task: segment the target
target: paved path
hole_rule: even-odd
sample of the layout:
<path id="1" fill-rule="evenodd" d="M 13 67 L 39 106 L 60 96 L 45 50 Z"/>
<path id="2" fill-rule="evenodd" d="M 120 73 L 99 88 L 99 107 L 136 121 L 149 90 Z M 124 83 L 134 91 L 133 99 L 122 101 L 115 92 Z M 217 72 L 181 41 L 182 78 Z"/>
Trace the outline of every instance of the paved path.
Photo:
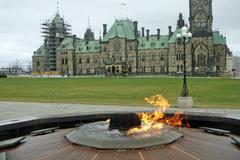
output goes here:
<path id="1" fill-rule="evenodd" d="M 157 107 L 141 107 L 119 106 L 96 105 L 76 104 L 69 104 L 47 103 L 40 103 L 18 102 L 12 102 L 0 101 L 0 124 L 8 122 L 13 122 L 17 120 L 37 118 L 40 117 L 46 117 L 62 115 L 67 114 L 79 114 L 79 115 L 95 113 L 101 113 L 124 112 L 129 112 L 150 111 L 154 111 Z M 199 115 L 204 115 L 208 114 L 215 115 L 219 117 L 230 117 L 236 119 L 240 119 L 240 110 L 232 109 L 187 109 L 171 108 L 167 111 L 170 113 L 177 111 L 182 111 L 189 114 L 194 115 L 194 114 Z"/>

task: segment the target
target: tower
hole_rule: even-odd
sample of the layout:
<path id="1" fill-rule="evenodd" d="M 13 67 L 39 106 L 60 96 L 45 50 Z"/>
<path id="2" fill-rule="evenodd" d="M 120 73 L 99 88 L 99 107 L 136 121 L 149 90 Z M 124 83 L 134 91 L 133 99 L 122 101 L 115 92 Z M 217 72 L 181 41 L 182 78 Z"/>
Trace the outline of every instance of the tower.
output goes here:
<path id="1" fill-rule="evenodd" d="M 91 41 L 95 40 L 94 36 L 94 32 L 92 32 L 90 25 L 90 20 L 88 17 L 88 26 L 87 30 L 84 35 L 84 39 L 86 42 L 87 44 L 90 40 Z"/>
<path id="2" fill-rule="evenodd" d="M 177 27 L 178 29 L 183 27 L 185 24 L 185 22 L 184 22 L 182 13 L 180 13 L 179 16 L 179 18 L 177 22 Z"/>
<path id="3" fill-rule="evenodd" d="M 194 37 L 201 37 L 212 36 L 212 25 L 213 21 L 212 6 L 212 0 L 191 0 L 189 1 L 190 11 L 190 18 L 189 16 L 190 26 L 191 32 L 192 32 Z"/>
<path id="4" fill-rule="evenodd" d="M 61 43 L 66 36 L 72 34 L 70 33 L 71 29 L 71 26 L 65 23 L 63 18 L 60 15 L 58 11 L 57 12 L 57 13 L 53 19 L 51 20 L 47 19 L 44 23 L 40 24 L 42 25 L 42 31 L 44 39 L 44 46 L 48 53 L 46 56 L 47 56 L 46 67 L 48 71 L 56 71 L 56 56 L 57 48 Z"/>

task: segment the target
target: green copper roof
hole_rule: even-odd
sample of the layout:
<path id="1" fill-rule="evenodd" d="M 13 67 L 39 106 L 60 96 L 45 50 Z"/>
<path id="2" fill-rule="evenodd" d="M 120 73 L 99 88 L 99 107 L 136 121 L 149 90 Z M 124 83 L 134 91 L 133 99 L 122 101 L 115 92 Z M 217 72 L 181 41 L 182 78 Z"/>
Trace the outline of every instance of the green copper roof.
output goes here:
<path id="1" fill-rule="evenodd" d="M 87 53 L 100 52 L 100 48 L 99 41 L 95 40 L 96 41 L 89 41 L 87 44 L 86 41 L 82 40 L 81 40 L 79 41 L 78 41 L 75 49 L 75 53 Z"/>
<path id="2" fill-rule="evenodd" d="M 59 50 L 64 49 L 74 49 L 73 42 L 73 37 L 68 37 L 64 38 L 64 39 L 61 44 L 58 48 L 58 50 L 61 49 Z"/>
<path id="3" fill-rule="evenodd" d="M 47 51 L 44 47 L 43 45 L 38 49 L 36 50 L 38 51 L 35 51 L 33 56 L 43 56 L 47 55 Z"/>
<path id="4" fill-rule="evenodd" d="M 220 35 L 219 31 L 215 31 L 214 33 L 213 31 L 213 42 L 214 44 L 218 44 L 225 45 L 226 43 L 226 38 Z"/>
<path id="5" fill-rule="evenodd" d="M 135 39 L 133 23 L 131 20 L 127 19 L 125 20 L 116 20 L 115 22 L 110 29 L 105 37 L 104 37 L 102 41 L 105 42 L 112 38 L 118 37 L 123 38 L 127 38 L 129 40 L 133 40 Z"/>
<path id="6" fill-rule="evenodd" d="M 156 35 L 152 36 L 150 36 L 148 42 L 146 38 L 147 37 L 140 37 L 138 38 L 139 42 L 139 46 L 138 48 L 139 50 L 150 49 L 168 48 L 168 35 L 164 35 L 160 36 L 160 39 L 158 40 Z"/>

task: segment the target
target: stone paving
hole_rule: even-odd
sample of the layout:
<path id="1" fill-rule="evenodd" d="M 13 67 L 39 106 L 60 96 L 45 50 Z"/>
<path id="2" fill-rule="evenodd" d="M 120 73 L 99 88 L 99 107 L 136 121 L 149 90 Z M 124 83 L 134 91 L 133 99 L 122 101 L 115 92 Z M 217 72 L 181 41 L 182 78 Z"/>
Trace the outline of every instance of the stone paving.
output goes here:
<path id="1" fill-rule="evenodd" d="M 14 102 L 0 101 L 0 124 L 8 122 L 13 122 L 18 120 L 29 119 L 34 119 L 42 117 L 61 116 L 59 115 L 73 114 L 84 115 L 88 114 L 103 113 L 126 112 L 154 111 L 158 108 L 154 107 L 142 107 L 120 106 L 97 105 L 77 104 L 71 104 L 49 103 L 40 103 L 18 102 Z M 187 114 L 196 115 L 207 115 L 232 118 L 240 120 L 240 110 L 234 109 L 187 109 L 171 108 L 166 112 L 173 113 L 176 111 L 181 111 Z"/>

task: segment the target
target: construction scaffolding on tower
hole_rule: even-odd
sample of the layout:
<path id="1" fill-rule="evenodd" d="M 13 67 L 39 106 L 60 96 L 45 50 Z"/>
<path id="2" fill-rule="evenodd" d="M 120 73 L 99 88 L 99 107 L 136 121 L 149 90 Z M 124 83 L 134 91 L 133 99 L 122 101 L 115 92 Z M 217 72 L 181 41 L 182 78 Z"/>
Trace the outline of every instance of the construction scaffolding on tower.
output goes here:
<path id="1" fill-rule="evenodd" d="M 63 18 L 61 18 L 59 13 L 57 13 L 53 20 L 47 20 L 43 23 L 41 24 L 42 28 L 42 37 L 44 37 L 44 49 L 45 47 L 47 51 L 46 66 L 47 71 L 56 71 L 56 57 L 57 47 L 59 46 L 66 36 L 71 35 L 71 25 L 65 23 Z"/>

